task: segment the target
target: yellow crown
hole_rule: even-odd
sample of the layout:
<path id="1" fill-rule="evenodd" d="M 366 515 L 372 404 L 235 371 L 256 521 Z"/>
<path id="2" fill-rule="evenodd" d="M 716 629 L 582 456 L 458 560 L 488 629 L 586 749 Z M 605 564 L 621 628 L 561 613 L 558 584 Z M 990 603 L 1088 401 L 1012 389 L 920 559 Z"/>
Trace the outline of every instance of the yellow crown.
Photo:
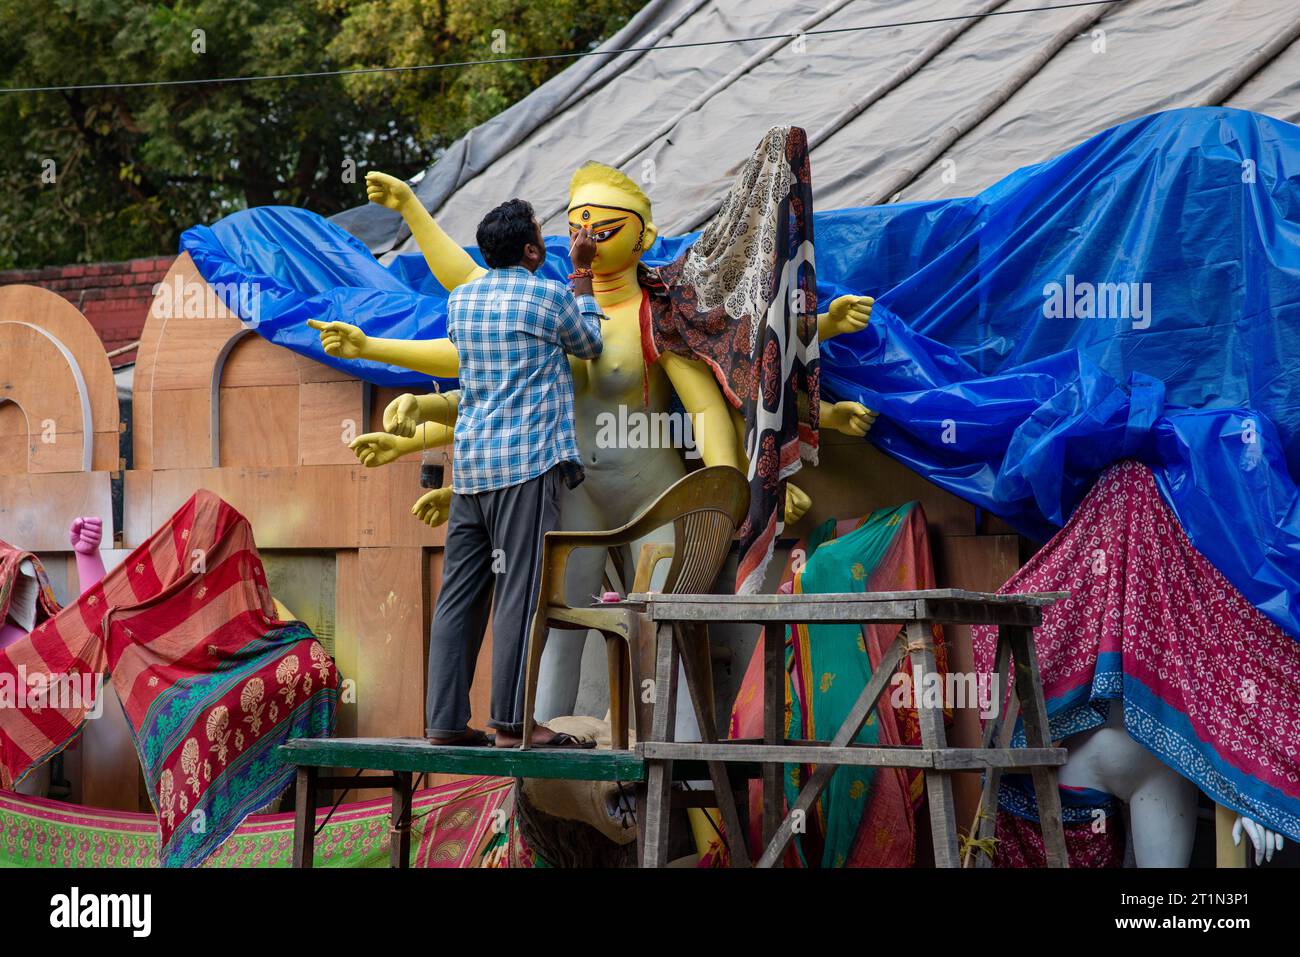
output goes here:
<path id="1" fill-rule="evenodd" d="M 648 226 L 652 220 L 652 207 L 648 196 L 633 180 L 617 169 L 595 161 L 589 161 L 576 170 L 569 185 L 569 207 L 588 204 L 617 206 L 634 210 L 640 214 Z"/>

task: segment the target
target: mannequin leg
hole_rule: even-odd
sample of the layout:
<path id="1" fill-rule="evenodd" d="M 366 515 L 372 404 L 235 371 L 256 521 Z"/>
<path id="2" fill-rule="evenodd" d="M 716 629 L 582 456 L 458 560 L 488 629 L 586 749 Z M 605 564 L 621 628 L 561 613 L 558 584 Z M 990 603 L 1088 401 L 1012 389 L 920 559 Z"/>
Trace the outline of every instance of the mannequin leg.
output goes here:
<path id="1" fill-rule="evenodd" d="M 1128 806 L 1135 860 L 1138 868 L 1153 867 L 1185 868 L 1189 865 L 1195 835 L 1198 789 L 1194 783 L 1162 764 L 1143 778 L 1129 799 Z"/>
<path id="2" fill-rule="evenodd" d="M 1196 786 L 1163 763 L 1128 733 L 1123 724 L 1122 704 L 1117 701 L 1112 704 L 1106 725 L 1065 740 L 1070 757 L 1058 776 L 1062 785 L 1091 788 L 1114 796 L 1126 803 L 1130 843 L 1138 867 L 1187 867 L 1195 834 L 1197 794 Z"/>

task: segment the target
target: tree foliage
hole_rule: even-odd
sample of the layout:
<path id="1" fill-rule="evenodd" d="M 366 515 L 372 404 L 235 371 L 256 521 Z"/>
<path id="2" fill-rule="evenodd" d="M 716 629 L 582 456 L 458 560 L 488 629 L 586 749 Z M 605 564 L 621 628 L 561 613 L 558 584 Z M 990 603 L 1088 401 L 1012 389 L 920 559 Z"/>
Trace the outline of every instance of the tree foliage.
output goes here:
<path id="1" fill-rule="evenodd" d="M 251 205 L 300 205 L 326 215 L 364 201 L 363 172 L 373 168 L 408 177 L 431 162 L 455 138 L 504 108 L 573 61 L 560 59 L 420 71 L 233 83 L 158 85 L 84 91 L 0 94 L 0 268 L 121 259 L 171 252 L 182 230 Z M 454 62 L 585 50 L 621 26 L 643 0 L 218 0 L 43 0 L 0 0 L 0 87 L 138 83 Z"/>

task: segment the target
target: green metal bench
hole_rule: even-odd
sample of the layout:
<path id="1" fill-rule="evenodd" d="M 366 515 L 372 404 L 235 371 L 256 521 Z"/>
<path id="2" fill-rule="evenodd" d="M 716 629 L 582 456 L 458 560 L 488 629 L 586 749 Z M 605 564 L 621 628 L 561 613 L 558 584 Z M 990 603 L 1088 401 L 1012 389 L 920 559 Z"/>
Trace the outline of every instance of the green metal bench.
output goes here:
<path id="1" fill-rule="evenodd" d="M 283 762 L 297 767 L 293 861 L 294 867 L 313 867 L 317 796 L 322 790 L 387 787 L 392 791 L 390 867 L 409 867 L 411 827 L 412 776 L 430 773 L 592 781 L 619 781 L 641 786 L 646 778 L 646 763 L 631 750 L 510 749 L 490 747 L 436 746 L 417 738 L 324 738 L 291 740 L 277 750 Z M 703 761 L 674 762 L 674 780 L 707 780 L 709 771 Z M 368 777 L 343 776 L 321 773 L 332 768 L 388 772 Z M 736 766 L 736 780 L 759 776 L 758 766 Z M 702 804 L 713 791 L 697 792 L 695 803 Z"/>

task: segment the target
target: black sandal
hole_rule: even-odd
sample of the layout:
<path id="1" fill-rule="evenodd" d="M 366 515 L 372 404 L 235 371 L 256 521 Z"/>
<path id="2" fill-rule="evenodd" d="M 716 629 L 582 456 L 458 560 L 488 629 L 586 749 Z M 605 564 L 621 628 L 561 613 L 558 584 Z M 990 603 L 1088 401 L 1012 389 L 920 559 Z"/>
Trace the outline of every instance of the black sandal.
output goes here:
<path id="1" fill-rule="evenodd" d="M 495 745 L 495 738 L 480 730 L 470 728 L 466 730 L 463 734 L 453 738 L 445 739 L 440 739 L 426 736 L 426 743 L 435 746 L 459 746 L 490 747 Z"/>
<path id="2" fill-rule="evenodd" d="M 535 742 L 530 746 L 535 749 L 551 748 L 556 749 L 594 749 L 597 744 L 595 739 L 579 738 L 566 732 L 554 732 L 555 736 L 547 741 L 543 742 Z"/>

